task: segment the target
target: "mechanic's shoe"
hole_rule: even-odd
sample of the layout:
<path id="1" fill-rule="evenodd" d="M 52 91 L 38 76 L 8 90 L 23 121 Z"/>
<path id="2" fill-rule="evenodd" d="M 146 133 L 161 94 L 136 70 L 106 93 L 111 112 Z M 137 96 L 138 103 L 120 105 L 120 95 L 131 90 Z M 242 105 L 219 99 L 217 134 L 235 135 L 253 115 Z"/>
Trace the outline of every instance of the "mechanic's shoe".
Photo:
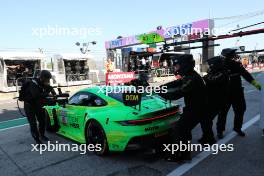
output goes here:
<path id="1" fill-rule="evenodd" d="M 247 135 L 240 129 L 234 129 L 234 130 L 239 136 L 244 137 Z"/>
<path id="2" fill-rule="evenodd" d="M 38 136 L 36 136 L 32 135 L 33 139 L 35 140 L 36 144 L 43 144 L 41 140 L 40 140 Z"/>
<path id="3" fill-rule="evenodd" d="M 218 139 L 223 139 L 224 135 L 223 137 L 223 132 L 218 132 L 217 135 Z"/>
<path id="4" fill-rule="evenodd" d="M 39 138 L 35 138 L 36 145 L 37 144 L 43 144 L 43 143 Z"/>
<path id="5" fill-rule="evenodd" d="M 183 160 L 177 156 L 178 157 L 174 156 L 169 156 L 164 159 L 168 162 L 174 162 L 181 163 L 185 161 Z"/>
<path id="6" fill-rule="evenodd" d="M 49 138 L 44 135 L 42 137 L 41 135 L 41 140 L 45 141 L 49 141 Z"/>
<path id="7" fill-rule="evenodd" d="M 205 140 L 204 136 L 203 138 L 202 136 L 199 140 L 198 138 L 198 143 L 203 144 Z"/>
<path id="8" fill-rule="evenodd" d="M 192 160 L 191 156 L 191 152 L 189 151 L 185 151 L 184 153 L 183 151 L 180 157 L 182 160 L 188 160 L 188 161 Z"/>
<path id="9" fill-rule="evenodd" d="M 208 138 L 203 137 L 199 139 L 198 142 L 203 145 L 207 144 L 212 145 L 216 143 L 216 141 L 214 137 Z"/>
<path id="10" fill-rule="evenodd" d="M 179 162 L 177 163 L 183 162 L 179 156 L 179 152 L 174 153 L 176 154 L 167 154 L 164 158 L 166 161 L 171 162 Z"/>

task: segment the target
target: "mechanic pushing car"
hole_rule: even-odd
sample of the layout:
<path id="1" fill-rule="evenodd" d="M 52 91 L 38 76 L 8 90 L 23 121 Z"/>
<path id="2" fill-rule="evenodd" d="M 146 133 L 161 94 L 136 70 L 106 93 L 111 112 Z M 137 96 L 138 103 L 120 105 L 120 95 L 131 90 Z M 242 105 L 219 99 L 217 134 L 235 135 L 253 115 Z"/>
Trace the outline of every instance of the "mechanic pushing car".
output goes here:
<path id="1" fill-rule="evenodd" d="M 241 130 L 243 122 L 243 119 L 244 113 L 246 109 L 246 104 L 242 85 L 241 76 L 248 82 L 252 84 L 254 86 L 259 90 L 261 90 L 261 86 L 252 76 L 242 65 L 241 63 L 235 60 L 238 56 L 236 53 L 236 49 L 226 48 L 227 49 L 223 49 L 221 53 L 224 57 L 224 66 L 229 72 L 230 81 L 229 85 L 228 98 L 228 102 L 224 108 L 220 111 L 217 124 L 217 128 L 218 138 L 223 138 L 223 132 L 225 129 L 226 120 L 227 114 L 232 104 L 235 116 L 234 117 L 234 125 L 233 130 L 239 134 L 237 135 L 244 136 L 245 136 L 245 133 Z"/>
<path id="2" fill-rule="evenodd" d="M 186 144 L 190 141 L 192 137 L 191 132 L 196 125 L 202 121 L 206 120 L 206 113 L 207 101 L 206 86 L 201 76 L 194 70 L 195 62 L 192 55 L 188 54 L 183 55 L 172 58 L 175 71 L 175 75 L 180 74 L 181 78 L 175 81 L 166 84 L 161 86 L 167 86 L 168 92 L 165 94 L 160 94 L 160 96 L 168 100 L 176 100 L 184 97 L 185 105 L 181 117 L 177 123 L 175 127 L 171 133 L 171 142 L 178 144 L 180 143 Z M 178 161 L 189 160 L 191 159 L 191 155 L 190 151 L 178 151 L 176 155 L 169 154 L 166 159 L 169 161 Z"/>
<path id="3" fill-rule="evenodd" d="M 28 81 L 23 84 L 20 92 L 19 99 L 20 101 L 24 101 L 24 109 L 29 123 L 32 136 L 38 145 L 42 143 L 41 139 L 42 140 L 46 141 L 50 140 L 45 136 L 45 122 L 44 111 L 43 107 L 45 104 L 45 98 L 51 94 L 56 96 L 56 92 L 54 90 L 50 85 L 50 80 L 52 76 L 50 72 L 46 70 L 42 70 L 38 78 Z M 37 120 L 39 124 L 39 127 L 37 127 Z"/>
<path id="4" fill-rule="evenodd" d="M 203 132 L 203 134 L 202 138 L 198 140 L 201 144 L 212 144 L 216 142 L 214 136 L 213 130 L 212 129 L 213 123 L 213 119 L 217 116 L 221 109 L 225 106 L 228 101 L 227 97 L 228 95 L 229 74 L 228 73 L 224 66 L 224 61 L 222 56 L 217 56 L 207 60 L 207 61 L 209 68 L 206 75 L 203 77 L 206 84 L 208 99 L 207 118 L 208 116 L 209 120 L 204 122 L 209 122 L 207 123 L 201 123 L 201 127 Z"/>

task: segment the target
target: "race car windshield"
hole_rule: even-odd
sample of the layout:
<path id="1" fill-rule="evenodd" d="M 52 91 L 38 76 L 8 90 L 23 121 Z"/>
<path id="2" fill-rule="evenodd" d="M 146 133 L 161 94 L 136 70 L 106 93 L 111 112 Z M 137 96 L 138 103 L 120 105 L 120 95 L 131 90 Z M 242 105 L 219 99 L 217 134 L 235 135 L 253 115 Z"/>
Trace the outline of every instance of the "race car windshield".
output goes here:
<path id="1" fill-rule="evenodd" d="M 108 96 L 118 101 L 123 103 L 124 102 L 123 98 L 123 94 L 121 93 L 116 93 L 112 92 L 114 93 L 108 93 Z M 142 102 L 144 100 L 152 99 L 154 98 L 150 96 L 146 96 L 146 94 L 142 94 L 142 100 L 141 98 Z"/>

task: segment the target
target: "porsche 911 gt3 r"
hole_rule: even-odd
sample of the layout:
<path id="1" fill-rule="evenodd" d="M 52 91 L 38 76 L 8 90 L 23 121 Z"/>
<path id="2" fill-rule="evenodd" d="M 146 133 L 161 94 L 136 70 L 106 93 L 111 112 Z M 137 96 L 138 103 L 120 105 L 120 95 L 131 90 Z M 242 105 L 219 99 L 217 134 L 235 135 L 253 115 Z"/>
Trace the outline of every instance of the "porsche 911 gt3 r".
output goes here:
<path id="1" fill-rule="evenodd" d="M 152 139 L 158 140 L 160 136 L 166 135 L 180 116 L 179 107 L 178 105 L 167 102 L 157 95 L 148 96 L 146 95 L 142 95 L 141 100 L 141 108 L 126 106 L 124 102 L 125 100 L 122 93 L 107 93 L 105 89 L 103 91 L 98 87 L 94 87 L 81 90 L 73 95 L 66 104 L 62 104 L 58 103 L 53 106 L 45 106 L 46 113 L 46 117 L 48 121 L 47 129 L 50 129 L 55 126 L 57 127 L 57 133 L 80 143 L 101 144 L 102 150 L 96 153 L 100 155 L 106 154 L 109 151 L 124 151 L 147 141 L 156 141 Z M 130 95 L 130 99 L 134 97 Z"/>

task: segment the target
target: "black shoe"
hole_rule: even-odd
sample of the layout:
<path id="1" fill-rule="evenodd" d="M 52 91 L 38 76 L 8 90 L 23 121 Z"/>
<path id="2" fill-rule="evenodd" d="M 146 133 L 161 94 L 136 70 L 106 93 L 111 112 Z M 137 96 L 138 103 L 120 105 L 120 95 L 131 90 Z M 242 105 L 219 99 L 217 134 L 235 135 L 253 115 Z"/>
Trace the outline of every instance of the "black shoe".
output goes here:
<path id="1" fill-rule="evenodd" d="M 179 158 L 179 152 L 174 153 L 176 154 L 173 154 L 169 153 L 171 154 L 166 154 L 166 156 L 164 158 L 165 161 L 170 162 L 178 162 L 179 163 L 183 161 Z"/>
<path id="2" fill-rule="evenodd" d="M 43 144 L 41 140 L 38 138 L 34 138 L 34 139 L 37 145 L 38 144 Z"/>
<path id="3" fill-rule="evenodd" d="M 234 130 L 239 136 L 244 137 L 245 137 L 246 134 L 240 129 L 234 129 Z"/>
<path id="4" fill-rule="evenodd" d="M 198 142 L 203 145 L 207 144 L 212 145 L 216 143 L 216 141 L 214 137 L 208 138 L 203 137 L 199 139 Z"/>
<path id="5" fill-rule="evenodd" d="M 179 163 L 179 164 L 184 162 L 185 161 L 181 158 L 177 156 L 178 157 L 174 156 L 170 156 L 163 158 L 166 160 L 164 161 L 171 162 L 175 162 Z"/>
<path id="6" fill-rule="evenodd" d="M 49 141 L 49 138 L 44 135 L 40 137 L 42 138 L 41 139 L 44 141 Z"/>
<path id="7" fill-rule="evenodd" d="M 36 143 L 37 144 L 42 144 L 42 141 L 40 140 L 38 136 L 33 136 L 35 135 L 32 136 Z"/>
<path id="8" fill-rule="evenodd" d="M 223 132 L 218 132 L 217 135 L 218 139 L 223 139 L 224 135 L 223 137 Z"/>
<path id="9" fill-rule="evenodd" d="M 198 138 L 198 143 L 203 144 L 205 140 L 204 136 L 203 138 L 202 136 L 199 140 Z"/>
<path id="10" fill-rule="evenodd" d="M 216 142 L 215 138 L 211 138 L 213 139 L 199 139 L 198 142 L 203 145 L 207 144 L 212 145 L 216 143 Z"/>
<path id="11" fill-rule="evenodd" d="M 183 152 L 180 152 L 179 160 L 180 159 L 182 161 L 191 161 L 192 160 L 191 156 L 191 152 L 187 151 Z"/>

